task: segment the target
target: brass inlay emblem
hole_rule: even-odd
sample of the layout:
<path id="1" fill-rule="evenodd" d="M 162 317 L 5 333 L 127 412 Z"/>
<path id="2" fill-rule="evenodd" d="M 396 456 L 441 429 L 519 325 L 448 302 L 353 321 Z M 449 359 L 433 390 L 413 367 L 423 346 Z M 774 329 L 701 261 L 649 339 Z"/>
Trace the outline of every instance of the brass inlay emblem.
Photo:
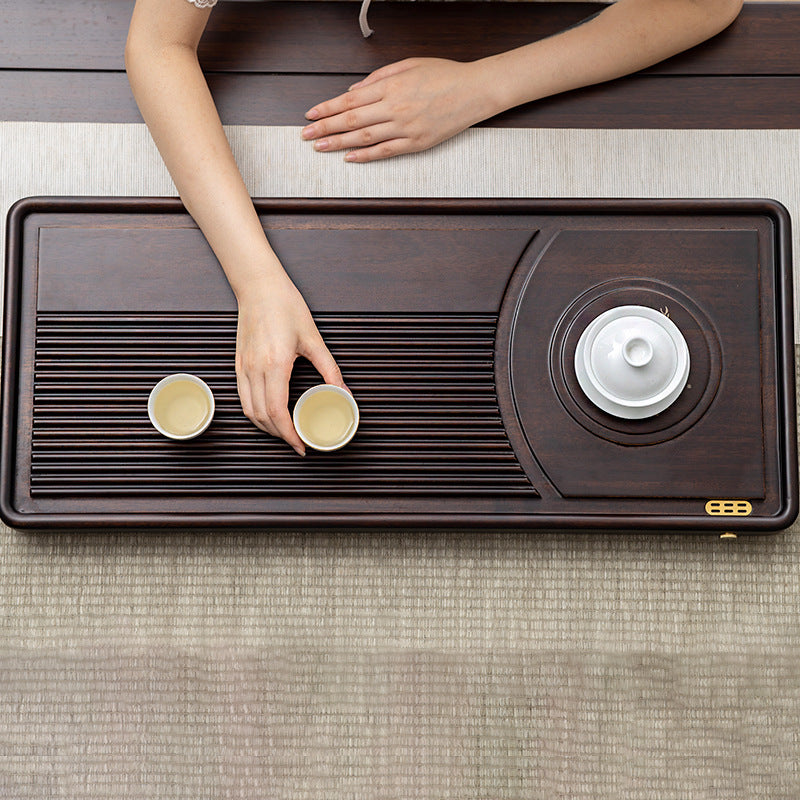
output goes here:
<path id="1" fill-rule="evenodd" d="M 752 507 L 751 503 L 745 500 L 711 500 L 706 503 L 705 508 L 706 513 L 710 515 L 725 516 L 748 516 L 752 511 Z"/>

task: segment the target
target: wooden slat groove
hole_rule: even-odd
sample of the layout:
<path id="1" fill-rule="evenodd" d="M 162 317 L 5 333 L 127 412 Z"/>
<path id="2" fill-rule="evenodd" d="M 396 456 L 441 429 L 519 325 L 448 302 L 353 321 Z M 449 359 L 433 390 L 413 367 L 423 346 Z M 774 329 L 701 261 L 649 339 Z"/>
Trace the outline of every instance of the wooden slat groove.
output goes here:
<path id="1" fill-rule="evenodd" d="M 536 496 L 507 439 L 495 395 L 493 357 L 496 318 L 487 314 L 469 317 L 321 315 L 318 322 L 360 404 L 362 421 L 357 437 L 343 453 L 297 458 L 283 442 L 267 437 L 244 418 L 239 407 L 233 366 L 236 320 L 231 313 L 199 317 L 90 314 L 41 314 L 37 328 L 32 433 L 31 496 L 78 496 L 153 495 L 219 492 L 237 495 L 293 496 L 306 492 L 335 496 L 479 495 L 487 497 L 521 493 Z M 199 440 L 177 444 L 163 439 L 150 425 L 145 411 L 149 390 L 167 372 L 189 370 L 203 375 L 215 391 L 217 413 L 210 429 Z M 292 378 L 290 401 L 319 379 L 309 363 L 299 362 Z M 203 339 L 203 353 L 198 355 L 197 338 Z M 206 321 L 213 331 L 206 336 Z"/>

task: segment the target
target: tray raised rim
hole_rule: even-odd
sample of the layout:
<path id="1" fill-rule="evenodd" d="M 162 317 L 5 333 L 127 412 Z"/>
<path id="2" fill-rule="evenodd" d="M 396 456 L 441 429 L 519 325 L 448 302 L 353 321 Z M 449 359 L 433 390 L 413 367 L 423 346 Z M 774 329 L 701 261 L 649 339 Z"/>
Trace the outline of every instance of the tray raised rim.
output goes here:
<path id="1" fill-rule="evenodd" d="M 770 217 L 775 228 L 776 266 L 776 340 L 779 417 L 781 425 L 780 455 L 782 511 L 771 517 L 719 517 L 584 513 L 578 514 L 376 514 L 180 513 L 22 514 L 14 507 L 13 498 L 17 387 L 16 370 L 12 368 L 18 347 L 21 306 L 19 273 L 12 263 L 12 255 L 17 252 L 25 218 L 34 213 L 187 213 L 178 197 L 35 196 L 19 199 L 8 211 L 5 262 L 2 384 L 0 391 L 0 518 L 12 528 L 36 530 L 103 528 L 191 528 L 204 529 L 271 527 L 308 528 L 458 528 L 593 531 L 624 530 L 702 532 L 732 529 L 748 533 L 767 533 L 786 529 L 798 515 L 796 415 L 790 216 L 786 207 L 776 200 L 764 198 L 405 198 L 357 198 L 335 199 L 254 198 L 258 213 L 355 213 L 370 214 L 434 212 L 441 214 L 555 214 L 632 215 L 713 213 L 718 215 L 761 214 Z"/>

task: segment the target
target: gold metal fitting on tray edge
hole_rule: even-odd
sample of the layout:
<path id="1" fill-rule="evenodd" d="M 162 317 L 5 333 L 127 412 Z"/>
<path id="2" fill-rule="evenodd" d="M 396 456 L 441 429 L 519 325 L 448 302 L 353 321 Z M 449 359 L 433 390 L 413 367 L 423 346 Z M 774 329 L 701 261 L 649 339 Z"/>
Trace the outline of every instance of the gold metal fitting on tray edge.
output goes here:
<path id="1" fill-rule="evenodd" d="M 705 506 L 705 510 L 707 514 L 715 516 L 747 516 L 751 514 L 752 510 L 752 506 L 750 502 L 745 500 L 708 500 Z"/>

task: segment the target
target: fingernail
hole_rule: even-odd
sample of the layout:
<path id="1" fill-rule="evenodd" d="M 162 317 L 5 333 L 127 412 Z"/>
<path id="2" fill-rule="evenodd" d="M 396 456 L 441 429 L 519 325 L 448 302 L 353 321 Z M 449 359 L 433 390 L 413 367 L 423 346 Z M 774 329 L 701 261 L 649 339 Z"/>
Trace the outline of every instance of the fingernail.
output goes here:
<path id="1" fill-rule="evenodd" d="M 360 81 L 353 84 L 349 87 L 348 86 L 348 91 L 350 91 L 359 86 L 360 86 L 361 82 L 362 81 Z"/>
<path id="2" fill-rule="evenodd" d="M 314 137 L 315 133 L 313 126 L 306 126 L 301 132 L 302 138 L 306 139 L 310 139 Z"/>
<path id="3" fill-rule="evenodd" d="M 319 117 L 319 112 L 315 107 L 306 112 L 305 116 L 307 119 L 314 120 Z"/>
<path id="4" fill-rule="evenodd" d="M 344 160 L 350 162 L 355 162 L 357 157 L 355 153 L 351 152 L 346 155 Z"/>
<path id="5" fill-rule="evenodd" d="M 328 149 L 330 145 L 330 141 L 324 139 L 314 143 L 314 148 L 319 151 L 322 151 Z"/>
<path id="6" fill-rule="evenodd" d="M 296 453 L 300 456 L 304 458 L 306 454 L 304 450 L 301 450 L 297 448 L 294 448 Z"/>

